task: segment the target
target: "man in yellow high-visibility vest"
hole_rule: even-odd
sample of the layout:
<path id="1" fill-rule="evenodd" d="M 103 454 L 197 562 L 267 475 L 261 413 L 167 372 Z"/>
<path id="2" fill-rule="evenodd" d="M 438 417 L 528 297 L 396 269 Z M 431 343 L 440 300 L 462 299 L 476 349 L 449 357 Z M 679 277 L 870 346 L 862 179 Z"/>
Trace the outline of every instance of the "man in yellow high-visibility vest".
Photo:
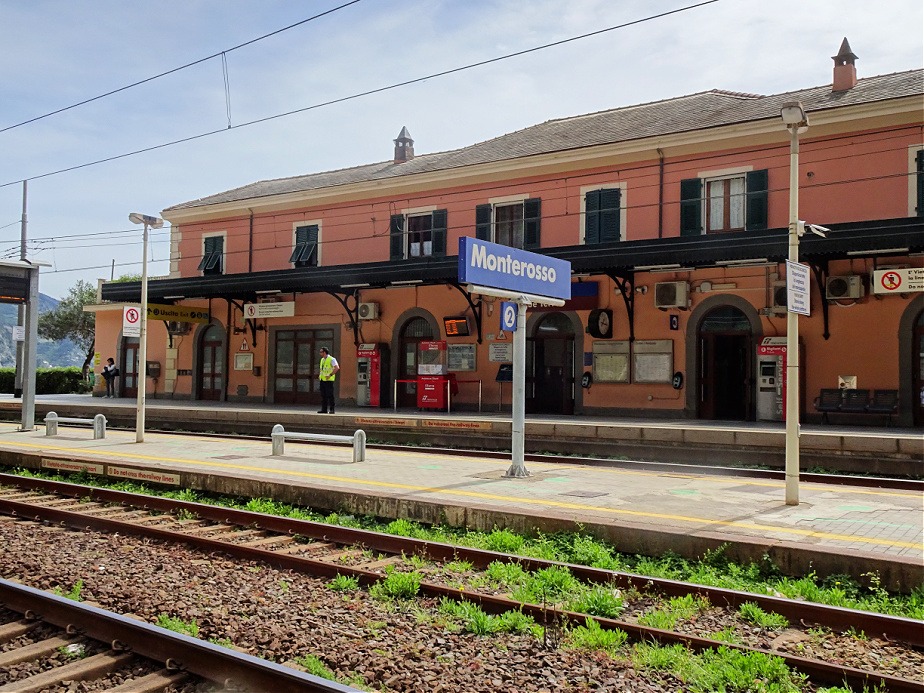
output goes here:
<path id="1" fill-rule="evenodd" d="M 336 359 L 330 355 L 329 350 L 323 346 L 320 350 L 321 357 L 319 373 L 320 387 L 322 402 L 321 408 L 318 413 L 328 414 L 335 414 L 334 383 L 337 373 L 340 369 Z"/>

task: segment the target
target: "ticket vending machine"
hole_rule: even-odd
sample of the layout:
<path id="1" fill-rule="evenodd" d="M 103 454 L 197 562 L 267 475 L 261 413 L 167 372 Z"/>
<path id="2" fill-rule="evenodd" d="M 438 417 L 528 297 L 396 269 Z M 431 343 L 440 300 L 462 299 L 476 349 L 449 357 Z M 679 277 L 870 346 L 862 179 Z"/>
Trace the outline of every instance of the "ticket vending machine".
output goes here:
<path id="1" fill-rule="evenodd" d="M 358 406 L 385 407 L 389 405 L 388 373 L 389 357 L 389 351 L 386 344 L 360 344 L 357 349 L 357 375 L 356 402 Z"/>
<path id="2" fill-rule="evenodd" d="M 785 421 L 787 346 L 787 337 L 763 337 L 757 349 L 757 400 L 756 405 L 757 421 Z M 801 391 L 804 392 L 804 349 L 800 339 L 800 381 L 802 385 Z M 800 412 L 804 408 L 800 401 Z"/>
<path id="3" fill-rule="evenodd" d="M 757 420 L 768 421 L 783 421 L 785 396 L 784 390 L 786 341 L 786 337 L 764 337 L 758 347 L 757 362 L 757 370 L 758 386 L 756 407 L 757 415 Z"/>
<path id="4" fill-rule="evenodd" d="M 418 352 L 417 403 L 418 409 L 428 409 L 443 410 L 447 408 L 447 394 L 446 389 L 448 369 L 447 348 L 447 341 L 423 341 L 419 343 Z"/>

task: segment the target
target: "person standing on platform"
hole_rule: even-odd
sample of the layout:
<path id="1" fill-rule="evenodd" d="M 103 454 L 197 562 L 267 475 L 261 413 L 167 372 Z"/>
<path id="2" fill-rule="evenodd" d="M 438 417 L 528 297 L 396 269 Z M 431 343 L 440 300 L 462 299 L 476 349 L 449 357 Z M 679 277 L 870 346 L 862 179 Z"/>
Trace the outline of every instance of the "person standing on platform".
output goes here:
<path id="1" fill-rule="evenodd" d="M 317 412 L 335 414 L 334 385 L 337 373 L 340 369 L 336 359 L 330 355 L 329 350 L 323 346 L 320 350 L 321 357 L 319 378 L 322 401 L 321 409 Z"/>
<path id="2" fill-rule="evenodd" d="M 115 377 L 119 375 L 119 369 L 115 366 L 113 358 L 108 358 L 107 363 L 104 367 L 101 374 L 105 381 L 106 385 L 106 398 L 115 398 L 114 389 L 114 385 Z"/>

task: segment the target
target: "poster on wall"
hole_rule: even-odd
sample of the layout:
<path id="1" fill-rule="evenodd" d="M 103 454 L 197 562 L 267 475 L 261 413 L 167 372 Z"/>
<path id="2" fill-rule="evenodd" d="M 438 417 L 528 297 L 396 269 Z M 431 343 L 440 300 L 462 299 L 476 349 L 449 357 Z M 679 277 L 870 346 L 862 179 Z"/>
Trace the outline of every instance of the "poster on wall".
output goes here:
<path id="1" fill-rule="evenodd" d="M 474 344 L 451 344 L 447 346 L 448 354 L 448 370 L 451 372 L 476 371 L 476 349 Z"/>
<path id="2" fill-rule="evenodd" d="M 253 369 L 253 352 L 246 352 L 242 353 L 236 353 L 234 356 L 234 370 L 239 371 L 247 371 Z"/>
<path id="3" fill-rule="evenodd" d="M 638 383 L 671 383 L 673 368 L 673 340 L 647 340 L 645 341 L 635 341 L 633 348 L 633 372 L 632 381 Z"/>

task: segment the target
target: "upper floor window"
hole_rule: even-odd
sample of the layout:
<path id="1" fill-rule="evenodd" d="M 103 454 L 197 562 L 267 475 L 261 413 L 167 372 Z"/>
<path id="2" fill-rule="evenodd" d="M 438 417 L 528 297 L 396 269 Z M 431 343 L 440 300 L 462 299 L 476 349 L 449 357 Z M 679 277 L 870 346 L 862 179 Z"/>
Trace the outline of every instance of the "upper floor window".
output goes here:
<path id="1" fill-rule="evenodd" d="M 391 216 L 390 229 L 390 259 L 402 259 L 435 256 L 445 256 L 446 250 L 447 218 L 447 210 L 435 210 L 423 212 L 411 212 Z"/>
<path id="2" fill-rule="evenodd" d="M 318 258 L 319 227 L 316 223 L 311 225 L 299 226 L 295 228 L 295 243 L 289 262 L 294 264 L 296 267 L 315 266 L 319 265 Z"/>
<path id="3" fill-rule="evenodd" d="M 718 233 L 745 230 L 759 230 L 767 228 L 768 202 L 768 171 L 764 169 L 750 172 L 681 180 L 680 227 L 681 235 L 697 235 L 703 233 Z"/>
<path id="4" fill-rule="evenodd" d="M 476 238 L 521 249 L 539 248 L 540 244 L 541 201 L 538 197 L 510 203 L 501 202 L 476 206 Z"/>
<path id="5" fill-rule="evenodd" d="M 197 268 L 205 275 L 217 274 L 218 275 L 223 274 L 223 256 L 224 236 L 210 236 L 203 239 L 203 256 Z"/>
<path id="6" fill-rule="evenodd" d="M 608 188 L 586 191 L 584 198 L 584 243 L 589 245 L 594 244 L 621 241 L 621 199 L 622 191 L 618 188 Z"/>

